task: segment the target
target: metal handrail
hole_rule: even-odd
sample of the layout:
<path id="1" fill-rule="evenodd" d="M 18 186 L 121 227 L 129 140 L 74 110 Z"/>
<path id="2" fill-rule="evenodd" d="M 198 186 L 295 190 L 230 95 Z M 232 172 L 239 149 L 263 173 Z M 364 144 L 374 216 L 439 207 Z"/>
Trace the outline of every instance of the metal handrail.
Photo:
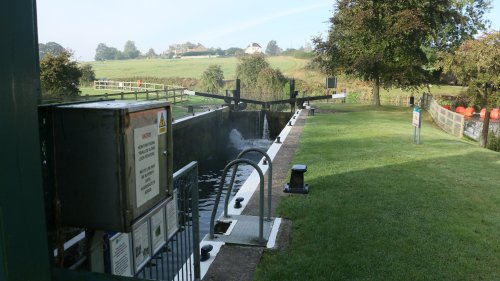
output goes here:
<path id="1" fill-rule="evenodd" d="M 259 241 L 265 241 L 263 237 L 263 226 L 264 208 L 262 203 L 264 200 L 264 177 L 262 171 L 258 165 L 254 162 L 250 160 L 246 159 L 236 159 L 227 164 L 224 169 L 215 201 L 213 211 L 211 216 L 210 225 L 210 239 L 214 239 L 214 224 L 215 218 L 220 200 L 221 195 L 224 183 L 224 179 L 226 178 L 228 170 L 233 166 L 237 164 L 244 163 L 248 164 L 252 166 L 256 169 L 259 174 L 260 178 L 260 192 L 259 225 Z M 229 194 L 225 195 L 229 197 Z"/>
<path id="2" fill-rule="evenodd" d="M 269 167 L 268 180 L 268 216 L 267 220 L 271 222 L 271 216 L 272 194 L 272 164 L 270 156 L 263 150 L 258 148 L 248 148 L 239 153 L 236 159 L 240 159 L 244 154 L 251 152 L 259 152 L 267 159 Z M 228 189 L 227 194 L 230 194 L 232 190 L 236 174 L 238 168 L 238 164 L 236 164 L 232 172 L 231 180 Z M 228 212 L 229 196 L 226 196 L 225 200 L 224 211 L 224 217 L 227 218 L 228 216 Z"/>

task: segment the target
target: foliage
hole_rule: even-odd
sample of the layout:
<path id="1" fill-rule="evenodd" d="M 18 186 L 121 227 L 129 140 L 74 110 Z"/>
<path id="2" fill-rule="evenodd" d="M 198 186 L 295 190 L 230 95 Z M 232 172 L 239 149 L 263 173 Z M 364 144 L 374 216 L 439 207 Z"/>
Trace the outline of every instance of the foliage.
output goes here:
<path id="1" fill-rule="evenodd" d="M 460 0 L 456 1 L 449 0 L 437 1 L 394 1 L 390 0 L 372 1 L 350 0 L 337 0 L 337 9 L 331 19 L 331 25 L 327 41 L 318 37 L 313 40 L 317 54 L 317 59 L 326 75 L 334 75 L 340 72 L 344 72 L 373 83 L 374 105 L 380 105 L 379 87 L 389 88 L 395 86 L 405 88 L 417 87 L 431 79 L 431 71 L 425 67 L 429 64 L 429 51 L 425 51 L 424 47 L 428 47 L 444 49 L 453 47 L 475 34 L 478 30 L 484 27 L 482 16 L 489 5 L 489 1 Z"/>
<path id="2" fill-rule="evenodd" d="M 268 68 L 271 66 L 265 58 L 263 54 L 255 54 L 253 55 L 243 56 L 239 58 L 239 62 L 236 68 L 236 76 L 241 80 L 241 84 L 242 88 L 250 88 L 254 87 L 257 82 L 258 75 L 262 69 Z"/>
<path id="3" fill-rule="evenodd" d="M 140 51 L 136 48 L 135 43 L 134 41 L 127 40 L 125 44 L 123 53 L 124 59 L 134 59 L 140 56 Z"/>
<path id="4" fill-rule="evenodd" d="M 463 280 L 496 280 L 500 274 L 499 213 L 500 191 L 498 187 L 500 154 L 478 148 L 471 143 L 448 135 L 426 120 L 422 128 L 423 145 L 411 145 L 409 126 L 412 114 L 409 110 L 390 107 L 374 107 L 343 104 L 334 105 L 330 103 L 316 103 L 316 116 L 308 118 L 292 163 L 307 163 L 308 169 L 304 181 L 310 185 L 308 196 L 284 196 L 279 203 L 276 216 L 291 220 L 291 232 L 288 240 L 277 251 L 265 251 L 252 280 L 433 280 L 448 281 Z"/>
<path id="5" fill-rule="evenodd" d="M 491 131 L 489 132 L 488 137 L 487 148 L 494 151 L 500 152 L 500 130 L 497 129 L 496 135 L 494 131 Z"/>
<path id="6" fill-rule="evenodd" d="M 241 48 L 234 47 L 228 48 L 230 49 L 225 50 L 225 55 L 228 56 L 238 56 L 243 55 L 245 50 Z"/>
<path id="7" fill-rule="evenodd" d="M 280 55 L 285 56 L 291 56 L 300 59 L 312 59 L 315 57 L 315 53 L 313 52 L 308 52 L 303 50 L 291 49 L 287 49 L 280 54 Z"/>
<path id="8" fill-rule="evenodd" d="M 220 65 L 217 65 L 213 64 L 215 65 L 210 65 L 203 73 L 201 79 L 201 89 L 206 91 L 210 93 L 219 93 L 222 88 L 224 85 L 224 75 Z"/>
<path id="9" fill-rule="evenodd" d="M 469 86 L 469 92 L 473 103 L 487 109 L 486 115 L 480 140 L 480 146 L 486 147 L 488 138 L 489 112 L 493 107 L 499 103 L 500 97 L 498 90 L 500 86 L 500 31 L 484 34 L 482 37 L 476 40 L 469 40 L 465 42 L 458 48 L 454 54 L 443 54 L 443 59 L 441 63 L 445 71 L 453 72 L 459 81 Z"/>
<path id="10" fill-rule="evenodd" d="M 96 80 L 95 72 L 94 71 L 92 65 L 88 64 L 83 64 L 80 68 L 81 72 L 80 83 L 82 86 L 92 86 L 94 81 Z"/>
<path id="11" fill-rule="evenodd" d="M 39 59 L 42 60 L 45 56 L 46 54 L 50 54 L 53 56 L 57 56 L 62 52 L 66 51 L 64 47 L 63 47 L 59 44 L 55 42 L 47 42 L 46 44 L 40 43 L 39 44 Z"/>
<path id="12" fill-rule="evenodd" d="M 145 53 L 145 57 L 149 59 L 155 58 L 159 57 L 158 56 L 155 52 L 153 48 L 150 48 L 146 54 Z"/>
<path id="13" fill-rule="evenodd" d="M 216 55 L 216 53 L 217 52 L 208 50 L 209 51 L 192 51 L 183 53 L 182 56 L 203 56 Z"/>
<path id="14" fill-rule="evenodd" d="M 80 77 L 82 76 L 82 72 L 78 66 L 77 62 L 70 59 L 72 54 L 67 51 L 63 51 L 59 55 L 55 56 L 47 53 L 40 62 L 40 74 L 42 95 L 45 97 L 57 98 L 66 97 L 78 96 L 79 92 L 78 86 Z"/>
<path id="15" fill-rule="evenodd" d="M 105 46 L 107 45 L 103 43 L 99 43 L 96 49 L 96 53 L 94 58 L 96 61 L 115 60 L 120 60 L 125 58 L 125 57 L 122 52 L 120 52 L 117 48 Z"/>
<path id="16" fill-rule="evenodd" d="M 276 56 L 281 54 L 280 53 L 282 52 L 282 49 L 278 46 L 276 41 L 274 40 L 272 40 L 268 42 L 265 53 L 268 55 L 272 56 Z"/>
<path id="17" fill-rule="evenodd" d="M 257 92 L 260 96 L 259 100 L 268 101 L 284 99 L 284 94 L 283 90 L 287 81 L 285 77 L 279 69 L 274 69 L 270 67 L 261 69 L 259 73 L 257 79 L 255 87 Z"/>

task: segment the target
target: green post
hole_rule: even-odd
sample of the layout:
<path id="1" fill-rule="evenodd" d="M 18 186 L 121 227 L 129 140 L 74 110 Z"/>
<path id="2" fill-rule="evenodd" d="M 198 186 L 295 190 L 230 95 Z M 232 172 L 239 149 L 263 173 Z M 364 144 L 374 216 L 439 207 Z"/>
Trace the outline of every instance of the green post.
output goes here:
<path id="1" fill-rule="evenodd" d="M 0 123 L 2 158 L 0 165 L 0 280 L 4 281 L 47 281 L 51 279 L 50 263 L 43 198 L 37 111 L 37 105 L 40 95 L 39 67 L 35 0 L 4 0 L 0 12 L 0 33 L 3 39 L 0 48 Z"/>

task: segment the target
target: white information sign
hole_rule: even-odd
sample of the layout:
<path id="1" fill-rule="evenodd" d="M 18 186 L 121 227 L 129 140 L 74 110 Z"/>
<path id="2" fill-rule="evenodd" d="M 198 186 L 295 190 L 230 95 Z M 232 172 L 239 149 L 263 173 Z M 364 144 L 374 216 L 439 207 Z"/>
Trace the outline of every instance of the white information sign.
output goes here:
<path id="1" fill-rule="evenodd" d="M 137 209 L 141 206 L 160 193 L 159 174 L 158 138 L 158 129 L 156 124 L 134 129 L 135 166 L 136 201 Z"/>
<path id="2" fill-rule="evenodd" d="M 118 233 L 109 239 L 110 249 L 111 271 L 112 275 L 127 276 L 133 276 L 130 239 L 130 235 L 127 233 Z"/>
<path id="3" fill-rule="evenodd" d="M 167 226 L 167 238 L 169 239 L 177 232 L 178 228 L 178 220 L 177 195 L 177 191 L 174 191 L 174 195 L 172 199 L 173 200 L 168 201 L 166 206 Z"/>
<path id="4" fill-rule="evenodd" d="M 420 128 L 421 126 L 420 117 L 421 119 L 421 112 L 419 108 L 415 107 L 413 111 L 413 114 L 412 125 L 417 128 Z"/>
<path id="5" fill-rule="evenodd" d="M 155 253 L 160 250 L 162 246 L 166 243 L 166 234 L 165 229 L 166 225 L 165 218 L 165 207 L 161 207 L 156 213 L 151 216 L 151 225 L 152 245 L 153 253 Z"/>
<path id="6" fill-rule="evenodd" d="M 134 248 L 133 251 L 134 259 L 134 263 L 136 271 L 137 271 L 150 259 L 151 253 L 149 242 L 149 224 L 147 220 L 143 221 L 138 227 L 133 230 L 133 244 Z"/>
<path id="7" fill-rule="evenodd" d="M 345 93 L 342 93 L 338 94 L 332 94 L 332 99 L 343 98 L 347 97 L 346 96 L 346 95 Z"/>

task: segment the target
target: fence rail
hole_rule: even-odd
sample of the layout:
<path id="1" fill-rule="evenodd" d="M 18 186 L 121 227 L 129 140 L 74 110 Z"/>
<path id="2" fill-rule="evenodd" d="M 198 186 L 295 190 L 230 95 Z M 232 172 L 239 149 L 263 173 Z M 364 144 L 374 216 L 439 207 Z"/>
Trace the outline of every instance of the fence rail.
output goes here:
<path id="1" fill-rule="evenodd" d="M 134 82 L 117 81 L 107 80 L 94 80 L 94 89 L 100 90 L 121 91 L 146 91 L 165 90 L 165 84 L 148 83 L 144 83 L 139 80 Z"/>
<path id="2" fill-rule="evenodd" d="M 144 100 L 142 99 L 151 100 L 162 100 L 160 99 L 170 100 L 174 103 L 179 101 L 183 101 L 185 95 L 184 91 L 187 89 L 181 87 L 177 88 L 168 88 L 163 90 L 145 91 L 140 92 L 136 91 L 129 92 L 109 93 L 98 95 L 90 95 L 82 96 L 82 98 L 101 99 L 101 98 L 105 99 L 138 100 Z"/>
<path id="3" fill-rule="evenodd" d="M 450 134 L 459 137 L 463 137 L 464 129 L 464 116 L 453 112 L 442 107 L 438 104 L 435 100 L 431 99 L 429 105 L 428 110 L 432 117 L 435 123 L 445 131 Z"/>

